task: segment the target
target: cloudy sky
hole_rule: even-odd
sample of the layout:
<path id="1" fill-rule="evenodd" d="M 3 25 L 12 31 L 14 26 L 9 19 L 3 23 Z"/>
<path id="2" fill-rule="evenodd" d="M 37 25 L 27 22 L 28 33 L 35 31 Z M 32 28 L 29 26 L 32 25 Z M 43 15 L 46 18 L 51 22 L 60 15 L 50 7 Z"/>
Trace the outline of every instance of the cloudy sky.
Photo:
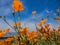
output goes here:
<path id="1" fill-rule="evenodd" d="M 52 25 L 54 25 L 50 27 L 57 27 L 55 26 L 59 25 L 59 20 L 58 22 L 55 20 L 54 19 L 56 16 L 57 18 L 56 14 L 56 10 L 59 6 L 60 8 L 60 0 L 19 0 L 23 3 L 24 7 L 24 10 L 21 12 L 20 13 L 21 17 L 20 20 L 22 24 L 23 27 L 27 26 L 30 27 L 30 30 L 35 30 L 35 23 L 41 22 L 40 21 L 43 17 L 45 20 L 45 18 L 47 19 L 47 23 L 48 23 Z M 13 0 L 0 0 L 0 16 L 6 16 L 7 17 L 7 21 L 8 21 L 11 26 L 13 22 L 12 12 L 14 10 L 12 8 L 12 4 Z M 0 29 L 4 30 L 5 28 L 9 27 L 1 18 L 0 20 Z M 36 16 L 33 15 L 32 12 L 33 11 L 35 10 L 37 12 Z M 34 21 L 33 19 L 35 18 L 37 20 Z M 50 18 L 46 18 L 48 15 L 49 17 Z M 13 31 L 12 28 L 11 31 Z M 17 18 L 17 13 L 16 16 Z M 24 26 L 24 24 L 25 24 L 25 25 Z"/>

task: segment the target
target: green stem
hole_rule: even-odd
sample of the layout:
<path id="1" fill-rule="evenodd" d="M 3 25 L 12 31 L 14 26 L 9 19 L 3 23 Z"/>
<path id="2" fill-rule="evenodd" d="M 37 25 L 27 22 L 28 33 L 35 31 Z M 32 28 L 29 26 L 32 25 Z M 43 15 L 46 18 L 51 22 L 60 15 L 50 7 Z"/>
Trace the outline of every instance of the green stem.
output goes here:
<path id="1" fill-rule="evenodd" d="M 7 21 L 3 19 L 5 23 L 6 23 L 13 29 L 14 29 Z"/>

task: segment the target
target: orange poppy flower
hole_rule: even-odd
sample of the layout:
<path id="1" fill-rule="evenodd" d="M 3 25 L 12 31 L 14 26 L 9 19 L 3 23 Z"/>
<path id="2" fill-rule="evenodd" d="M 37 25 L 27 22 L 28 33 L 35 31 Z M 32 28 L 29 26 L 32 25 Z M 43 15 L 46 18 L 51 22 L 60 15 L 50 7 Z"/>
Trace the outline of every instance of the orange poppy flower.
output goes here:
<path id="1" fill-rule="evenodd" d="M 51 31 L 47 31 L 47 34 L 50 35 L 51 33 Z"/>
<path id="2" fill-rule="evenodd" d="M 60 44 L 60 40 L 56 43 Z"/>
<path id="3" fill-rule="evenodd" d="M 28 32 L 29 28 L 27 27 L 25 28 L 23 28 L 18 31 L 22 34 L 26 34 Z"/>
<path id="4" fill-rule="evenodd" d="M 47 21 L 48 20 L 44 19 L 40 22 L 42 23 L 46 23 Z"/>
<path id="5" fill-rule="evenodd" d="M 53 29 L 53 32 L 56 32 L 56 29 Z"/>
<path id="6" fill-rule="evenodd" d="M 21 2 L 18 0 L 14 0 L 12 4 L 12 7 L 14 10 L 16 12 L 24 10 L 24 8 L 22 2 Z"/>
<path id="7" fill-rule="evenodd" d="M 58 34 L 56 35 L 60 36 L 60 31 L 56 33 Z"/>
<path id="8" fill-rule="evenodd" d="M 24 27 L 24 32 L 28 32 L 29 28 L 27 26 L 25 29 Z"/>
<path id="9" fill-rule="evenodd" d="M 16 24 L 15 23 L 11 24 L 14 26 L 12 27 L 16 27 Z"/>
<path id="10" fill-rule="evenodd" d="M 0 42 L 0 45 L 6 45 L 4 41 L 4 40 Z"/>
<path id="11" fill-rule="evenodd" d="M 45 37 L 49 35 L 47 33 L 43 33 L 43 37 L 44 35 Z"/>
<path id="12" fill-rule="evenodd" d="M 18 36 L 14 36 L 15 39 L 18 39 L 20 37 Z"/>
<path id="13" fill-rule="evenodd" d="M 20 33 L 24 33 L 24 29 L 20 29 L 19 31 Z"/>
<path id="14" fill-rule="evenodd" d="M 38 23 L 37 26 L 42 26 L 42 23 Z"/>
<path id="15" fill-rule="evenodd" d="M 38 39 L 34 39 L 33 42 L 36 43 L 37 43 Z"/>
<path id="16" fill-rule="evenodd" d="M 60 21 L 60 17 L 56 18 L 53 18 L 58 21 L 59 19 Z"/>
<path id="17" fill-rule="evenodd" d="M 8 28 L 3 31 L 5 32 L 9 32 L 10 30 L 10 28 Z"/>
<path id="18" fill-rule="evenodd" d="M 22 25 L 21 24 L 20 22 L 17 22 L 17 25 L 18 27 Z"/>
<path id="19" fill-rule="evenodd" d="M 54 38 L 49 38 L 53 41 L 54 41 Z"/>
<path id="20" fill-rule="evenodd" d="M 45 27 L 47 30 L 49 28 L 50 24 L 46 24 Z"/>
<path id="21" fill-rule="evenodd" d="M 60 29 L 60 26 L 58 26 L 58 29 Z"/>
<path id="22" fill-rule="evenodd" d="M 2 37 L 7 33 L 5 32 L 1 32 L 0 35 L 0 37 Z"/>
<path id="23" fill-rule="evenodd" d="M 33 37 L 34 36 L 34 32 L 28 32 L 28 37 Z"/>
<path id="24" fill-rule="evenodd" d="M 1 28 L 0 30 L 0 34 L 2 32 Z"/>
<path id="25" fill-rule="evenodd" d="M 5 41 L 11 43 L 9 42 L 13 41 L 13 38 L 8 38 L 6 39 L 5 40 Z"/>
<path id="26" fill-rule="evenodd" d="M 31 13 L 35 15 L 36 13 L 36 11 L 34 11 Z"/>
<path id="27" fill-rule="evenodd" d="M 48 39 L 45 37 L 43 37 L 43 40 L 46 41 Z"/>
<path id="28" fill-rule="evenodd" d="M 45 29 L 43 27 L 40 31 L 39 29 L 39 32 L 44 33 L 45 31 Z"/>

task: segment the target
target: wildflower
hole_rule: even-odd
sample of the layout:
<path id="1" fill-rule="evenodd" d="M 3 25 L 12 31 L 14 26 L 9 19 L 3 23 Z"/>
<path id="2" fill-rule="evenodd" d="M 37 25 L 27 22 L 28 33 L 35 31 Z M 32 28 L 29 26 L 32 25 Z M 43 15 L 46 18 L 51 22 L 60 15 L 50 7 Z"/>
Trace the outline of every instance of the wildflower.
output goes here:
<path id="1" fill-rule="evenodd" d="M 0 42 L 0 45 L 6 45 L 4 41 L 4 40 Z"/>
<path id="2" fill-rule="evenodd" d="M 24 29 L 20 29 L 19 31 L 20 33 L 24 33 Z"/>
<path id="3" fill-rule="evenodd" d="M 0 37 L 2 37 L 7 33 L 5 32 L 1 32 L 0 35 Z"/>
<path id="4" fill-rule="evenodd" d="M 60 17 L 56 18 L 53 18 L 58 21 L 59 19 L 60 21 Z"/>
<path id="5" fill-rule="evenodd" d="M 26 34 L 28 32 L 29 28 L 27 27 L 25 28 L 23 28 L 18 31 L 22 34 Z"/>
<path id="6" fill-rule="evenodd" d="M 55 34 L 56 31 L 53 27 L 53 31 Z"/>
<path id="7" fill-rule="evenodd" d="M 16 25 L 17 24 L 13 23 L 13 27 L 16 27 Z"/>
<path id="8" fill-rule="evenodd" d="M 28 32 L 28 34 L 27 34 L 30 39 L 32 39 L 34 35 L 34 34 L 33 30 L 32 32 Z"/>
<path id="9" fill-rule="evenodd" d="M 58 26 L 58 29 L 60 29 L 60 26 Z"/>
<path id="10" fill-rule="evenodd" d="M 1 28 L 0 30 L 0 34 L 2 32 Z"/>
<path id="11" fill-rule="evenodd" d="M 9 32 L 10 30 L 10 28 L 8 28 L 3 31 L 5 32 Z"/>
<path id="12" fill-rule="evenodd" d="M 35 38 L 39 38 L 39 36 L 38 32 L 34 32 L 34 36 Z"/>
<path id="13" fill-rule="evenodd" d="M 60 36 L 60 31 L 56 33 L 58 34 L 56 35 Z"/>
<path id="14" fill-rule="evenodd" d="M 35 15 L 36 13 L 36 11 L 34 11 L 31 13 Z"/>
<path id="15" fill-rule="evenodd" d="M 34 44 L 37 43 L 38 39 L 33 39 Z"/>
<path id="16" fill-rule="evenodd" d="M 13 40 L 13 38 L 8 38 L 4 40 L 7 42 L 12 42 Z"/>
<path id="17" fill-rule="evenodd" d="M 60 40 L 59 39 L 57 43 L 60 44 Z"/>
<path id="18" fill-rule="evenodd" d="M 18 27 L 22 25 L 21 24 L 20 22 L 17 22 L 17 25 Z"/>
<path id="19" fill-rule="evenodd" d="M 47 34 L 50 35 L 51 33 L 51 31 L 48 31 Z"/>
<path id="20" fill-rule="evenodd" d="M 25 29 L 24 27 L 24 32 L 28 32 L 29 28 L 27 26 Z"/>
<path id="21" fill-rule="evenodd" d="M 38 31 L 41 33 L 44 33 L 45 31 L 45 29 L 44 28 L 40 28 L 42 29 Z"/>
<path id="22" fill-rule="evenodd" d="M 38 26 L 42 26 L 42 23 L 38 23 Z"/>
<path id="23" fill-rule="evenodd" d="M 41 22 L 42 24 L 43 22 L 43 24 L 47 22 L 46 18 L 45 20 L 44 18 Z"/>
<path id="24" fill-rule="evenodd" d="M 14 36 L 15 39 L 18 39 L 19 36 Z"/>
<path id="25" fill-rule="evenodd" d="M 44 35 L 45 37 L 49 35 L 47 33 L 43 33 L 43 37 Z"/>
<path id="26" fill-rule="evenodd" d="M 21 2 L 18 0 L 14 0 L 12 4 L 12 7 L 16 13 L 17 12 L 24 10 L 24 8 L 22 2 Z"/>
<path id="27" fill-rule="evenodd" d="M 48 39 L 45 37 L 43 37 L 43 40 L 46 41 Z"/>
<path id="28" fill-rule="evenodd" d="M 49 28 L 50 24 L 46 24 L 45 27 L 47 30 Z"/>
<path id="29" fill-rule="evenodd" d="M 53 37 L 49 38 L 52 40 L 50 41 L 54 41 L 54 38 Z"/>

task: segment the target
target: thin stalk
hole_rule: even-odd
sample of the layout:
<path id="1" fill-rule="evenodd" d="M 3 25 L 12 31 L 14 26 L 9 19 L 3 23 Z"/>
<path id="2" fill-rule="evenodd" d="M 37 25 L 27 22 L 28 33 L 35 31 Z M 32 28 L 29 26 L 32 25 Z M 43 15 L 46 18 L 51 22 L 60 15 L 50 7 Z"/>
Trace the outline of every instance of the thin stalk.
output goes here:
<path id="1" fill-rule="evenodd" d="M 18 20 L 20 23 L 20 12 L 18 12 Z M 23 27 L 19 26 L 19 29 Z"/>
<path id="2" fill-rule="evenodd" d="M 7 21 L 3 19 L 5 23 L 6 23 L 13 29 L 14 29 Z"/>

